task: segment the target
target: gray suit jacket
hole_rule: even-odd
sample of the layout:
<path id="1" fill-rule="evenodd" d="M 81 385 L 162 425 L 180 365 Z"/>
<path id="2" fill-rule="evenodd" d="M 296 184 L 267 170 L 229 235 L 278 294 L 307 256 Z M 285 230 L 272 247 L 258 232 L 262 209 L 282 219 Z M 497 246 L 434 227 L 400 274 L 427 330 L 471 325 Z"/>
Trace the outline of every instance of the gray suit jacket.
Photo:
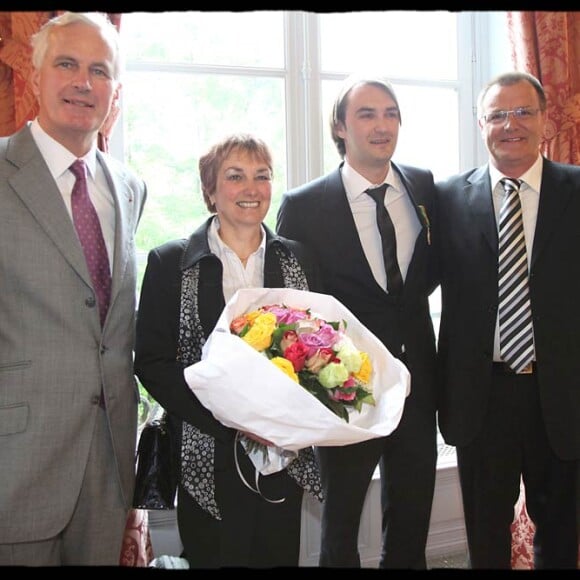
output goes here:
<path id="1" fill-rule="evenodd" d="M 101 330 L 95 296 L 81 247 L 57 186 L 27 127 L 0 141 L 0 543 L 33 541 L 53 536 L 62 529 L 72 514 L 82 481 L 96 419 L 102 411 L 99 406 L 101 387 L 104 392 L 120 487 L 128 507 L 131 501 L 134 483 L 134 458 L 139 394 L 133 372 L 133 356 L 136 286 L 136 253 L 133 239 L 146 199 L 146 185 L 115 160 L 98 152 L 98 159 L 107 177 L 115 202 L 116 221 L 111 304 L 105 324 Z"/>

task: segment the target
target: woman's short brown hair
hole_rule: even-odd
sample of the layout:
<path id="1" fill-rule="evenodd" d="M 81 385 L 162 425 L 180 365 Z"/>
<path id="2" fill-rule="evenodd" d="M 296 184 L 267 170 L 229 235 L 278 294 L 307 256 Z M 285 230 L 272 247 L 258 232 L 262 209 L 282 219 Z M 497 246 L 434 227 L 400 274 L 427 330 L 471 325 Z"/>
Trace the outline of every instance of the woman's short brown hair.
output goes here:
<path id="1" fill-rule="evenodd" d="M 224 138 L 210 147 L 210 149 L 203 155 L 199 158 L 199 168 L 201 185 L 203 197 L 206 206 L 211 213 L 216 213 L 215 206 L 209 197 L 216 192 L 218 173 L 222 164 L 225 160 L 235 149 L 246 153 L 252 157 L 266 163 L 273 175 L 272 158 L 270 150 L 266 143 L 261 139 L 250 134 L 244 133 L 237 133 Z"/>

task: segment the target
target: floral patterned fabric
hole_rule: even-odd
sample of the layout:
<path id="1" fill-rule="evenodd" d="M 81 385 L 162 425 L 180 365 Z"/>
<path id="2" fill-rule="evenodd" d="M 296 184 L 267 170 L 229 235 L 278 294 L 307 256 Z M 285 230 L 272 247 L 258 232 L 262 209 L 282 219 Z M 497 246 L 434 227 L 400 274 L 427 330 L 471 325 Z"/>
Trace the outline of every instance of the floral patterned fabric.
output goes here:
<path id="1" fill-rule="evenodd" d="M 511 527 L 512 536 L 511 565 L 512 570 L 530 570 L 534 568 L 533 544 L 533 539 L 535 528 L 533 523 L 530 519 L 525 506 L 525 491 L 522 482 L 520 488 L 520 496 L 516 504 L 514 512 L 515 514 Z"/>
<path id="2" fill-rule="evenodd" d="M 147 567 L 153 558 L 153 551 L 148 528 L 148 510 L 133 509 L 129 511 L 120 559 L 120 566 L 139 567 Z"/>
<path id="3" fill-rule="evenodd" d="M 0 135 L 6 136 L 18 130 L 29 120 L 33 119 L 38 111 L 38 104 L 31 85 L 28 81 L 32 71 L 30 37 L 41 27 L 44 22 L 55 14 L 51 12 L 0 12 L 0 101 L 2 105 L 0 109 Z"/>
<path id="4" fill-rule="evenodd" d="M 520 485 L 520 496 L 516 504 L 514 520 L 511 526 L 512 538 L 511 561 L 511 566 L 512 570 L 534 570 L 533 538 L 535 531 L 535 526 L 527 512 L 525 501 L 525 489 L 522 481 Z M 578 563 L 578 568 L 580 568 L 580 548 L 579 546 Z"/>
<path id="5" fill-rule="evenodd" d="M 214 438 L 202 432 L 197 428 L 184 421 L 182 428 L 181 467 L 181 483 L 198 505 L 216 519 L 221 520 L 221 515 L 215 498 L 214 463 L 215 442 Z M 199 317 L 198 298 L 199 262 L 185 270 L 182 275 L 181 304 L 179 330 L 178 360 L 186 366 L 193 364 L 201 359 L 201 350 L 205 340 Z"/>

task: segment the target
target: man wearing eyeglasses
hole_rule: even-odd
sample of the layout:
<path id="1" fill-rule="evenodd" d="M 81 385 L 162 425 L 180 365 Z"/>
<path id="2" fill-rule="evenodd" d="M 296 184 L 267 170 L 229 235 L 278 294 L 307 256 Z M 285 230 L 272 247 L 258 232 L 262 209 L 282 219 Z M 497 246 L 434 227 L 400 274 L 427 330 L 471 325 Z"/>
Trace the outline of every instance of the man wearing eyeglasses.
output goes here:
<path id="1" fill-rule="evenodd" d="M 577 569 L 578 539 L 576 516 L 578 489 L 577 472 L 580 447 L 580 167 L 553 162 L 540 153 L 547 121 L 547 104 L 543 87 L 536 78 L 524 72 L 510 72 L 496 77 L 482 89 L 477 102 L 479 128 L 489 154 L 489 163 L 437 184 L 439 196 L 439 218 L 433 237 L 440 256 L 442 301 L 438 354 L 440 387 L 439 426 L 447 444 L 456 445 L 471 568 L 511 568 L 511 523 L 523 478 L 527 510 L 535 525 L 534 568 Z"/>

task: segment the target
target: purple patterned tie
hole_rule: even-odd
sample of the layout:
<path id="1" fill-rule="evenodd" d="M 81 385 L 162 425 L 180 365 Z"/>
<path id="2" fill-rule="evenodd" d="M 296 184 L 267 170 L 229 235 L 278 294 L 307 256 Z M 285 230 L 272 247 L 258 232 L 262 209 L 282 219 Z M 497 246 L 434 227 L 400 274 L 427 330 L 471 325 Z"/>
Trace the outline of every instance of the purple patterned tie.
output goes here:
<path id="1" fill-rule="evenodd" d="M 73 219 L 77 234 L 83 248 L 84 254 L 98 302 L 101 326 L 104 324 L 111 297 L 111 280 L 108 256 L 98 216 L 89 196 L 86 177 L 86 167 L 83 161 L 78 159 L 70 167 L 71 172 L 75 175 L 76 179 L 72 192 L 71 201 Z"/>

